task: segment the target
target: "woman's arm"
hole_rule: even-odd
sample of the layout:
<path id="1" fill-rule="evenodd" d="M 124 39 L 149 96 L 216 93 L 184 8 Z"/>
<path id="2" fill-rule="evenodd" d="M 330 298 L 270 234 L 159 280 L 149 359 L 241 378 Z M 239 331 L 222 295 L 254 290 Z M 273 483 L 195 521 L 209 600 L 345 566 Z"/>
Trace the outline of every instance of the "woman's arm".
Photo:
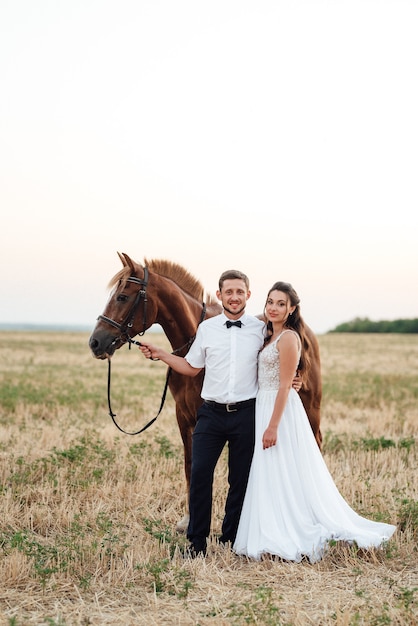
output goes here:
<path id="1" fill-rule="evenodd" d="M 285 407 L 295 374 L 298 363 L 298 339 L 294 333 L 285 333 L 276 346 L 280 353 L 280 385 L 277 393 L 272 415 L 268 426 L 263 435 L 262 441 L 263 445 L 263 449 L 269 448 L 277 443 L 277 436 L 278 426 Z"/>

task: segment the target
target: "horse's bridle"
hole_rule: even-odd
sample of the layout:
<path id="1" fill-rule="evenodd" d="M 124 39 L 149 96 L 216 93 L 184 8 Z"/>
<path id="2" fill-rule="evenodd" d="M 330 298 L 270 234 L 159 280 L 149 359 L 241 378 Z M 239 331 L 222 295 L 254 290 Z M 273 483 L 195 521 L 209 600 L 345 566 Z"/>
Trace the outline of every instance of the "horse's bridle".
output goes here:
<path id="1" fill-rule="evenodd" d="M 120 331 L 120 336 L 114 339 L 111 345 L 113 346 L 118 340 L 122 340 L 124 342 L 128 342 L 130 349 L 132 344 L 141 345 L 140 342 L 133 340 L 129 333 L 132 328 L 137 311 L 142 300 L 144 301 L 143 316 L 142 331 L 135 333 L 141 336 L 146 332 L 146 307 L 147 303 L 146 290 L 148 283 L 148 271 L 147 267 L 144 267 L 144 277 L 141 279 L 131 275 L 126 281 L 136 284 L 140 286 L 132 306 L 123 322 L 119 323 L 108 317 L 100 314 L 97 319 L 104 321 Z"/>
<path id="2" fill-rule="evenodd" d="M 120 330 L 120 335 L 114 339 L 110 345 L 113 346 L 119 339 L 124 342 L 128 342 L 130 350 L 132 344 L 142 346 L 141 342 L 134 340 L 129 333 L 132 328 L 137 311 L 142 300 L 144 301 L 142 331 L 135 333 L 141 336 L 147 331 L 146 320 L 146 307 L 147 303 L 146 288 L 148 284 L 148 269 L 144 266 L 144 278 L 140 279 L 135 276 L 130 276 L 126 281 L 136 284 L 140 286 L 132 306 L 123 322 L 119 323 L 112 319 L 103 315 L 99 315 L 97 319 L 103 321 Z M 123 433 L 129 435 L 136 435 L 141 433 L 154 423 L 163 409 L 168 388 L 168 384 L 172 369 L 168 366 L 165 384 L 159 409 L 155 417 L 148 422 L 145 426 L 138 431 L 134 432 L 129 432 L 122 429 L 116 421 L 116 414 L 113 413 L 111 406 L 110 392 L 111 384 L 111 358 L 108 356 L 108 378 L 107 391 L 109 414 L 115 426 Z M 176 354 L 185 348 L 189 348 L 195 340 L 195 334 L 182 346 L 172 352 Z M 203 302 L 201 316 L 198 325 L 203 321 L 206 315 L 206 304 Z"/>

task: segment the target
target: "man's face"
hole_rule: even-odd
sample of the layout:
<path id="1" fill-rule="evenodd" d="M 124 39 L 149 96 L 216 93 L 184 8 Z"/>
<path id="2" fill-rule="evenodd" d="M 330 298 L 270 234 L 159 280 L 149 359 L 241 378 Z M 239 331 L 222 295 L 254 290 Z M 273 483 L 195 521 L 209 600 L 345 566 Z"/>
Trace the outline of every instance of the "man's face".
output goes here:
<path id="1" fill-rule="evenodd" d="M 217 290 L 217 298 L 220 300 L 225 311 L 234 317 L 239 317 L 245 309 L 246 303 L 251 294 L 252 293 L 248 290 L 244 281 L 240 279 L 226 279 L 223 284 L 221 291 Z"/>

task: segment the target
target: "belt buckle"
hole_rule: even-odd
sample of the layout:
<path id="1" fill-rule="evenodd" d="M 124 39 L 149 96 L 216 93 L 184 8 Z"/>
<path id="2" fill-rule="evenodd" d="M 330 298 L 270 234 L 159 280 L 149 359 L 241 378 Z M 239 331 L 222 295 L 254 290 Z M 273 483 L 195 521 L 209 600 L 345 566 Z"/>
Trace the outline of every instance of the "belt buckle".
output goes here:
<path id="1" fill-rule="evenodd" d="M 225 405 L 226 407 L 226 411 L 230 413 L 231 412 L 235 412 L 239 409 L 235 408 L 229 408 L 232 406 L 236 406 L 236 403 L 229 403 Z"/>

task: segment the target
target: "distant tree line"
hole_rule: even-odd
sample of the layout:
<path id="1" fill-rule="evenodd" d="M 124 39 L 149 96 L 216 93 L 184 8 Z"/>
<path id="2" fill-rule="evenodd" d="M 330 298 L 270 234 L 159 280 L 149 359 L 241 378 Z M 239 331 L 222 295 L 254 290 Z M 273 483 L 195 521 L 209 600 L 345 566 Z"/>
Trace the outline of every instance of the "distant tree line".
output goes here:
<path id="1" fill-rule="evenodd" d="M 339 325 L 329 332 L 342 333 L 342 332 L 357 333 L 418 333 L 418 318 L 412 319 L 401 319 L 390 321 L 372 321 L 367 318 L 356 318 L 351 321 Z"/>

